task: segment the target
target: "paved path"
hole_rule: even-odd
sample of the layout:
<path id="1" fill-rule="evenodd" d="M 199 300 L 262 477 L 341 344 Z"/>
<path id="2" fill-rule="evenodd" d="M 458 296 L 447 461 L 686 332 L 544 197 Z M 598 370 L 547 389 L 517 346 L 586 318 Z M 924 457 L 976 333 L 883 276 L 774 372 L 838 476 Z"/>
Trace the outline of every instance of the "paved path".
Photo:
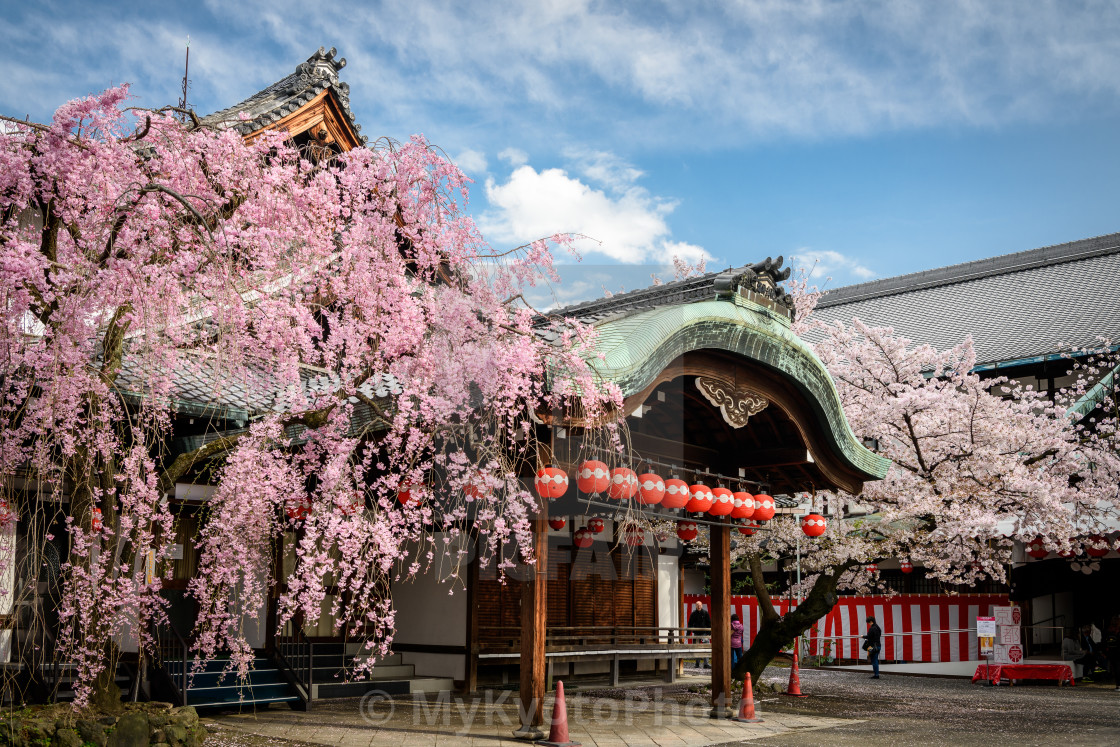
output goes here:
<path id="1" fill-rule="evenodd" d="M 457 697 L 432 700 L 341 701 L 316 703 L 313 711 L 307 713 L 276 709 L 242 715 L 229 714 L 206 720 L 216 722 L 225 730 L 316 745 L 411 747 L 435 747 L 471 745 L 482 747 L 523 746 L 527 743 L 511 738 L 518 721 L 515 693 L 496 693 L 469 699 Z M 567 697 L 571 737 L 589 747 L 622 747 L 626 746 L 689 747 L 732 743 L 829 728 L 842 724 L 852 724 L 851 720 L 792 713 L 763 713 L 764 723 L 746 724 L 708 718 L 708 705 L 700 695 L 686 702 L 585 697 L 574 694 Z M 546 713 L 551 713 L 552 699 L 546 701 Z"/>

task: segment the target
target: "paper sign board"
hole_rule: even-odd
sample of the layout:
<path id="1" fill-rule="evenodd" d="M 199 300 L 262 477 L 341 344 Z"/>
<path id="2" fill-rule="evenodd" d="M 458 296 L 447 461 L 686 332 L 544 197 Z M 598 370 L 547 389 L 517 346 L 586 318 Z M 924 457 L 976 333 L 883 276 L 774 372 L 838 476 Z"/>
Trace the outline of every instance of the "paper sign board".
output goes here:
<path id="1" fill-rule="evenodd" d="M 1021 645 L 1016 644 L 1012 645 L 996 644 L 994 648 L 995 650 L 995 663 L 1000 664 L 1013 664 L 1020 663 L 1023 659 L 1023 651 Z"/>
<path id="2" fill-rule="evenodd" d="M 170 545 L 170 558 L 173 560 L 182 560 L 184 556 L 184 552 L 183 545 L 178 543 Z"/>
<path id="3" fill-rule="evenodd" d="M 994 617 L 976 617 L 976 631 L 977 637 L 983 637 L 994 638 L 996 635 L 996 622 Z"/>
<path id="4" fill-rule="evenodd" d="M 1021 608 L 1014 606 L 997 606 L 993 608 L 993 612 L 997 625 L 1003 626 L 1006 625 L 1021 625 Z"/>

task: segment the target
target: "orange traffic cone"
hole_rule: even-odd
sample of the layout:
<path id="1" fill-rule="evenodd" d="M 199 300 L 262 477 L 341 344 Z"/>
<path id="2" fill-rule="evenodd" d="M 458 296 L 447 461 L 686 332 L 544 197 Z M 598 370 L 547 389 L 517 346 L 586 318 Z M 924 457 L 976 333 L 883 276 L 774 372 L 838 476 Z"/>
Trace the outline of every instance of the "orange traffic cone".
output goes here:
<path id="1" fill-rule="evenodd" d="M 739 714 L 731 720 L 744 723 L 758 723 L 764 720 L 756 716 L 753 695 L 753 687 L 750 673 L 747 673 L 745 677 L 743 692 L 740 702 Z"/>
<path id="2" fill-rule="evenodd" d="M 549 736 L 547 740 L 534 742 L 538 745 L 546 745 L 550 747 L 580 747 L 582 743 L 570 741 L 563 684 L 559 679 L 556 684 L 556 695 Z"/>
<path id="3" fill-rule="evenodd" d="M 795 697 L 808 697 L 800 691 L 799 672 L 799 661 L 798 652 L 799 646 L 795 642 L 792 666 L 789 681 L 785 695 Z"/>

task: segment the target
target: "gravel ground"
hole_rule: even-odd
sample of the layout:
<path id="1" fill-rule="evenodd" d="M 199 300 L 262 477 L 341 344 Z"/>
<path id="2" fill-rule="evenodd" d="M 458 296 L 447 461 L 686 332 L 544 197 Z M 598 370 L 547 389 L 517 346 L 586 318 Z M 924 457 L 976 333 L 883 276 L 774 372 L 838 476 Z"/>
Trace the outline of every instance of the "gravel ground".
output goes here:
<path id="1" fill-rule="evenodd" d="M 867 674 L 801 669 L 801 690 L 812 697 L 761 696 L 758 706 L 764 719 L 767 710 L 865 720 L 858 724 L 805 733 L 799 733 L 742 743 L 753 745 L 858 745 L 862 747 L 939 744 L 993 747 L 997 745 L 1031 746 L 1036 745 L 1120 745 L 1120 694 L 1112 684 L 1057 687 L 1054 683 L 990 687 L 965 680 L 884 675 L 878 680 L 869 679 Z M 767 669 L 762 678 L 764 682 L 785 682 L 789 670 Z"/>

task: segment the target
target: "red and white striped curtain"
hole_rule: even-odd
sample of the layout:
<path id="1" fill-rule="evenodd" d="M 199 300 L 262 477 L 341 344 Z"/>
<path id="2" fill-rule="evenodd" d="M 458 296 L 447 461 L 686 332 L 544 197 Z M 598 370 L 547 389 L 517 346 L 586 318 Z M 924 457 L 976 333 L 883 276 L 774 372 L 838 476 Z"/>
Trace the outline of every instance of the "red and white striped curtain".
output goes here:
<path id="1" fill-rule="evenodd" d="M 824 654 L 846 659 L 859 659 L 863 654 L 858 636 L 866 632 L 866 616 L 873 615 L 883 630 L 882 660 L 922 662 L 970 661 L 979 659 L 975 628 L 976 616 L 991 615 L 991 607 L 1009 604 L 1007 595 L 988 594 L 951 596 L 933 595 L 863 596 L 841 597 L 840 601 L 810 629 L 807 651 L 810 655 Z M 738 614 L 744 626 L 744 646 L 749 647 L 761 624 L 757 600 L 754 596 L 732 596 L 730 606 L 732 612 Z M 710 610 L 710 595 L 684 595 L 684 607 L 682 620 L 686 621 L 698 601 Z M 791 601 L 774 599 L 775 608 L 782 616 L 791 609 Z M 925 635 L 894 635 L 921 632 Z"/>

